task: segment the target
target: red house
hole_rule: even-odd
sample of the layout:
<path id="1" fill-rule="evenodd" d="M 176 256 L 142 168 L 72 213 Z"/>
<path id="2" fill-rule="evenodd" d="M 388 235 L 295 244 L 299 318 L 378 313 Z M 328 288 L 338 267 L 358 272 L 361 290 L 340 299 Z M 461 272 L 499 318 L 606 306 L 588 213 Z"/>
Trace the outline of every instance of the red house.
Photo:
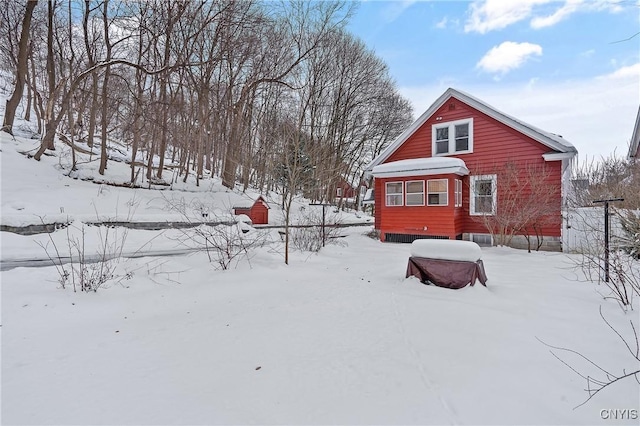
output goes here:
<path id="1" fill-rule="evenodd" d="M 243 204 L 238 204 L 233 207 L 235 216 L 236 215 L 246 214 L 251 220 L 253 224 L 268 224 L 268 213 L 269 207 L 265 199 L 260 195 L 253 203 Z"/>
<path id="2" fill-rule="evenodd" d="M 335 186 L 335 199 L 344 199 L 355 198 L 357 191 L 355 187 L 344 178 L 340 177 L 338 181 Z"/>
<path id="3" fill-rule="evenodd" d="M 459 239 L 470 240 L 485 245 L 495 244 L 496 227 L 491 233 L 489 227 L 514 207 L 523 206 L 527 196 L 535 211 L 535 189 L 543 195 L 549 207 L 535 229 L 536 235 L 544 244 L 542 249 L 561 250 L 562 220 L 561 216 L 562 200 L 568 186 L 572 160 L 577 153 L 575 147 L 560 136 L 536 128 L 501 112 L 472 96 L 450 88 L 436 100 L 434 104 L 367 166 L 366 173 L 374 177 L 375 223 L 382 241 L 410 242 L 418 238 Z M 525 235 L 533 232 L 531 228 L 514 226 L 510 229 L 519 229 L 509 241 L 511 246 L 527 246 Z"/>

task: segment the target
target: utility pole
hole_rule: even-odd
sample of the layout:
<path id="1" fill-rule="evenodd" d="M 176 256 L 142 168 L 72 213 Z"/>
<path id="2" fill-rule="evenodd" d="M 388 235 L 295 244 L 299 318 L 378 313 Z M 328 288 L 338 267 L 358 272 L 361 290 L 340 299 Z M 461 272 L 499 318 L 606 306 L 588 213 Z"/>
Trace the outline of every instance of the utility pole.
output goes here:
<path id="1" fill-rule="evenodd" d="M 605 266 L 605 282 L 609 282 L 610 277 L 609 274 L 609 251 L 610 253 L 609 244 L 609 203 L 612 202 L 624 201 L 624 198 L 615 198 L 613 199 L 595 200 L 591 203 L 595 204 L 604 203 L 604 225 L 605 251 L 604 256 Z"/>

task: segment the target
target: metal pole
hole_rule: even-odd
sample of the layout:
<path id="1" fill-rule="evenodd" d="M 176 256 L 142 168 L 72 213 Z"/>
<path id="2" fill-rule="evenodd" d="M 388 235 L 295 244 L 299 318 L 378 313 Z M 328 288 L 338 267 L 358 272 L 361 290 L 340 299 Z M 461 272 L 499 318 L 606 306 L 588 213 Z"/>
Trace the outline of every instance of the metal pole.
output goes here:
<path id="1" fill-rule="evenodd" d="M 604 215 L 605 213 L 604 221 L 605 219 L 604 226 L 605 250 L 604 256 L 605 264 L 605 282 L 609 282 L 609 223 L 609 202 L 608 200 L 604 202 Z"/>
<path id="2" fill-rule="evenodd" d="M 323 213 L 322 222 L 322 246 L 325 247 L 325 241 L 326 239 L 325 234 L 325 217 L 326 217 L 325 213 L 325 209 L 326 205 L 324 203 L 322 206 Z"/>
<path id="3" fill-rule="evenodd" d="M 591 203 L 604 203 L 604 229 L 605 247 L 604 258 L 605 282 L 609 282 L 610 278 L 610 272 L 609 257 L 610 253 L 609 242 L 609 202 L 624 201 L 624 198 L 617 198 L 613 199 L 599 200 L 595 200 Z"/>

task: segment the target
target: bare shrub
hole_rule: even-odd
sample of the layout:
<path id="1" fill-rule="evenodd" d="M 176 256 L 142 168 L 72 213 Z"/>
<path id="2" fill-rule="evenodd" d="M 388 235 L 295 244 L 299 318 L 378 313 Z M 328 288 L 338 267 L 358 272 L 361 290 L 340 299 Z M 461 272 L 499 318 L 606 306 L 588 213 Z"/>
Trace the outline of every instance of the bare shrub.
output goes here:
<path id="1" fill-rule="evenodd" d="M 640 385 L 640 348 L 638 331 L 630 319 L 631 337 L 624 337 L 621 332 L 614 327 L 607 320 L 602 313 L 602 308 L 600 308 L 600 315 L 603 321 L 613 333 L 617 335 L 629 356 L 627 358 L 629 362 L 630 368 L 621 368 L 619 365 L 606 367 L 594 361 L 584 354 L 572 349 L 557 346 L 553 346 L 544 342 L 538 338 L 538 340 L 550 349 L 551 354 L 580 377 L 585 380 L 586 384 L 585 390 L 589 396 L 584 401 L 573 409 L 578 408 L 589 402 L 591 399 L 611 385 L 624 380 L 633 380 Z M 565 354 L 562 358 L 557 352 Z"/>
<path id="2" fill-rule="evenodd" d="M 244 260 L 250 263 L 253 250 L 264 245 L 266 240 L 266 233 L 255 229 L 249 225 L 240 221 L 233 215 L 230 206 L 226 215 L 217 214 L 213 207 L 199 200 L 187 203 L 183 200 L 169 200 L 165 198 L 167 208 L 171 211 L 179 213 L 186 222 L 195 226 L 179 229 L 180 234 L 175 239 L 181 246 L 206 253 L 210 263 L 215 264 L 217 269 L 227 270 L 232 267 L 237 267 L 240 261 Z M 206 219 L 206 223 L 202 222 Z"/>
<path id="3" fill-rule="evenodd" d="M 295 225 L 290 230 L 291 238 L 291 242 L 294 247 L 303 251 L 318 252 L 325 244 L 345 244 L 340 239 L 340 229 L 337 225 L 341 224 L 337 216 L 333 212 L 325 218 L 323 227 L 322 209 L 305 209 L 297 220 Z"/>
<path id="4" fill-rule="evenodd" d="M 621 225 L 620 218 L 625 215 L 624 211 L 617 210 L 607 218 L 610 222 L 610 235 L 609 251 L 607 254 L 605 248 L 604 217 L 601 209 L 597 208 L 572 209 L 573 222 L 572 231 L 579 241 L 574 249 L 581 255 L 575 261 L 576 267 L 582 271 L 587 280 L 598 283 L 603 298 L 616 300 L 624 310 L 632 309 L 633 296 L 640 296 L 640 263 L 636 257 L 628 251 L 628 246 Z"/>
<path id="5" fill-rule="evenodd" d="M 632 161 L 617 156 L 615 152 L 608 157 L 603 157 L 598 160 L 584 160 L 573 167 L 571 191 L 568 199 L 570 207 L 581 207 L 590 206 L 594 200 L 617 198 L 624 198 L 624 201 L 615 205 L 620 208 L 635 210 L 640 208 L 640 165 L 640 161 Z"/>
<path id="6" fill-rule="evenodd" d="M 98 243 L 95 254 L 87 252 L 86 225 L 82 224 L 79 226 L 71 225 L 66 228 L 66 248 L 59 248 L 50 233 L 47 244 L 39 243 L 56 268 L 58 275 L 58 281 L 64 290 L 70 284 L 74 291 L 96 292 L 110 281 L 117 281 L 132 278 L 129 273 L 122 275 L 115 273 L 122 256 L 122 252 L 127 236 L 127 230 L 104 226 L 98 227 Z M 73 235 L 71 230 L 79 231 L 79 236 Z"/>
<path id="7" fill-rule="evenodd" d="M 626 211 L 616 211 L 617 215 L 620 221 L 620 224 L 624 234 L 618 238 L 618 244 L 626 253 L 640 261 L 640 212 L 635 212 L 628 210 Z"/>
<path id="8" fill-rule="evenodd" d="M 380 230 L 373 228 L 363 234 L 370 238 L 379 241 L 380 239 Z"/>

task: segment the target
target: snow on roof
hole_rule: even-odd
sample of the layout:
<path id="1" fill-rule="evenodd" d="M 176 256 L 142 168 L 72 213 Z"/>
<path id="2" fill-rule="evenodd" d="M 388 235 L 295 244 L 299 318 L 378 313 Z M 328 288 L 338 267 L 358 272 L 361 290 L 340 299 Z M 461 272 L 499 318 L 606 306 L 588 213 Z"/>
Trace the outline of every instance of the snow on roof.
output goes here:
<path id="1" fill-rule="evenodd" d="M 270 206 L 262 196 L 258 196 L 258 197 L 255 201 L 250 199 L 246 200 L 242 200 L 235 203 L 232 208 L 235 209 L 250 209 L 256 202 L 260 202 L 268 209 L 270 209 Z"/>
<path id="2" fill-rule="evenodd" d="M 428 157 L 430 158 L 409 159 L 396 161 L 375 166 L 371 173 L 376 177 L 395 177 L 419 175 L 450 174 L 453 173 L 461 176 L 468 175 L 469 172 L 464 161 L 458 158 L 450 157 Z"/>
<path id="3" fill-rule="evenodd" d="M 524 134 L 552 149 L 556 152 L 577 154 L 576 148 L 561 136 L 553 133 L 547 132 L 504 113 L 496 109 L 482 101 L 468 94 L 449 87 L 414 123 L 413 123 L 391 144 L 382 152 L 366 167 L 365 171 L 370 172 L 376 166 L 382 163 L 387 159 L 447 101 L 453 97 L 463 102 L 471 107 Z"/>
<path id="4" fill-rule="evenodd" d="M 244 200 L 234 204 L 232 208 L 235 209 L 249 209 L 254 205 L 254 201 L 248 200 Z"/>
<path id="5" fill-rule="evenodd" d="M 419 239 L 412 242 L 411 247 L 411 256 L 435 259 L 461 261 L 477 262 L 482 256 L 482 252 L 478 244 L 470 241 L 449 240 L 423 239 Z"/>

